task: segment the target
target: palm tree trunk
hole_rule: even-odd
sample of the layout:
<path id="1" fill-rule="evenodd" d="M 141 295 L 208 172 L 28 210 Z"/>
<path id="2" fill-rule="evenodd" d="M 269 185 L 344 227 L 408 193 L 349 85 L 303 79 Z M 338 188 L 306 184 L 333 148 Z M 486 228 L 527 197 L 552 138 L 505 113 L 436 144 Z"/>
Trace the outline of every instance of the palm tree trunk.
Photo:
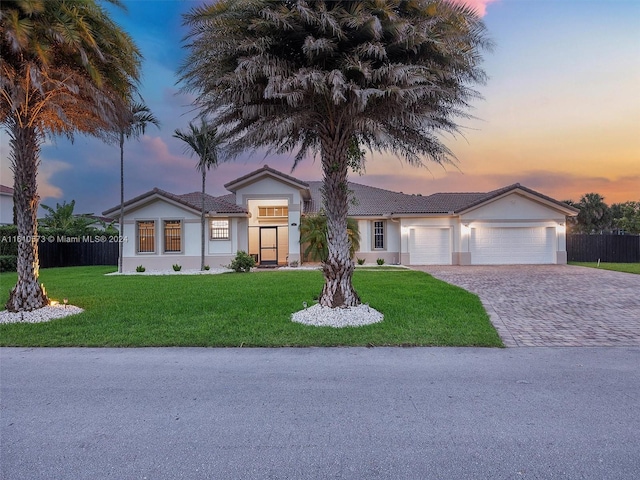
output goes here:
<path id="1" fill-rule="evenodd" d="M 323 176 L 323 190 L 324 204 L 327 216 L 327 233 L 328 255 L 322 266 L 325 281 L 319 301 L 320 305 L 333 308 L 355 306 L 360 305 L 360 299 L 352 284 L 352 277 L 355 265 L 350 255 L 349 240 L 347 230 L 348 196 L 348 186 L 347 182 L 348 170 L 347 153 L 349 137 L 336 135 L 321 140 Z"/>
<path id="2" fill-rule="evenodd" d="M 118 272 L 123 273 L 123 249 L 124 227 L 124 133 L 120 132 L 119 144 L 120 148 L 120 204 L 119 227 L 119 236 L 120 236 L 118 244 Z"/>
<path id="3" fill-rule="evenodd" d="M 21 127 L 14 123 L 10 128 L 12 151 L 12 166 L 14 173 L 14 199 L 17 225 L 18 241 L 17 271 L 18 277 L 17 283 L 10 293 L 6 308 L 11 312 L 29 311 L 46 306 L 49 302 L 43 287 L 38 283 L 39 269 L 37 225 L 37 213 L 39 202 L 36 177 L 40 149 L 38 135 L 35 127 Z"/>
<path id="4" fill-rule="evenodd" d="M 205 193 L 206 173 L 206 169 L 203 165 L 202 174 L 202 186 L 201 209 L 201 271 L 204 271 L 205 267 L 205 211 Z"/>

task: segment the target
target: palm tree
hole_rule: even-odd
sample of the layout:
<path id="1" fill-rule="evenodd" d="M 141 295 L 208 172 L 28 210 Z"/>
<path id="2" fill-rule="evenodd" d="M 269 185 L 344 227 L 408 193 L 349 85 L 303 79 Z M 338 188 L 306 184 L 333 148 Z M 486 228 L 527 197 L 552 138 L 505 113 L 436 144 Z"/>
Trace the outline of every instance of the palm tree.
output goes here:
<path id="1" fill-rule="evenodd" d="M 213 127 L 202 118 L 200 126 L 189 123 L 189 130 L 186 132 L 176 129 L 173 136 L 181 140 L 186 143 L 185 150 L 198 156 L 199 160 L 196 167 L 202 174 L 201 213 L 201 270 L 204 271 L 205 267 L 205 250 L 206 236 L 205 213 L 206 173 L 211 168 L 215 168 L 218 164 L 218 156 L 221 140 L 217 133 L 217 129 Z"/>
<path id="2" fill-rule="evenodd" d="M 300 243 L 307 246 L 304 251 L 304 256 L 316 260 L 325 261 L 328 256 L 327 231 L 327 218 L 323 211 L 315 215 L 306 215 L 301 218 L 300 227 Z M 357 220 L 347 216 L 347 230 L 350 246 L 349 252 L 352 259 L 360 247 L 360 234 Z"/>
<path id="3" fill-rule="evenodd" d="M 95 220 L 87 215 L 78 215 L 74 214 L 75 200 L 72 200 L 70 204 L 65 201 L 61 204 L 57 203 L 55 209 L 42 203 L 41 206 L 47 213 L 43 219 L 39 220 L 39 224 L 44 227 L 69 231 L 84 232 L 91 225 L 95 223 Z"/>
<path id="4" fill-rule="evenodd" d="M 580 211 L 577 217 L 578 225 L 582 232 L 587 234 L 600 233 L 611 228 L 611 212 L 609 207 L 604 201 L 604 197 L 596 193 L 587 193 L 581 197 L 580 201 L 577 207 Z"/>
<path id="5" fill-rule="evenodd" d="M 455 163 L 455 155 L 440 141 L 439 132 L 458 133 L 455 117 L 466 117 L 470 101 L 480 95 L 469 86 L 486 80 L 480 65 L 482 50 L 490 47 L 483 22 L 471 8 L 444 0 L 220 0 L 210 5 L 193 8 L 184 18 L 190 30 L 187 38 L 189 53 L 180 70 L 184 91 L 196 94 L 195 104 L 205 114 L 215 118 L 214 124 L 224 135 L 232 155 L 251 148 L 281 153 L 297 150 L 293 168 L 309 153 L 320 156 L 323 175 L 323 197 L 328 225 L 328 255 L 323 265 L 325 281 L 319 304 L 330 307 L 355 306 L 361 302 L 350 281 L 355 265 L 350 257 L 347 230 L 349 150 L 354 141 L 370 149 L 395 153 L 412 165 L 421 166 L 428 160 L 442 164 Z M 364 161 L 355 161 L 356 170 L 363 171 Z"/>
<path id="6" fill-rule="evenodd" d="M 142 103 L 134 102 L 130 106 L 126 116 L 124 118 L 118 132 L 118 139 L 120 150 L 120 213 L 119 217 L 120 229 L 120 237 L 124 235 L 123 228 L 124 230 L 124 143 L 125 139 L 138 138 L 145 133 L 146 128 L 148 124 L 152 124 L 159 128 L 159 122 L 146 105 Z M 120 240 L 119 245 L 118 270 L 122 274 L 123 256 L 123 244 Z"/>
<path id="7" fill-rule="evenodd" d="M 18 234 L 25 241 L 19 242 L 17 265 L 18 280 L 5 307 L 11 311 L 28 311 L 48 305 L 48 299 L 44 290 L 38 283 L 37 213 L 39 200 L 36 181 L 41 145 L 46 135 L 65 135 L 72 138 L 77 132 L 106 137 L 106 133 L 116 129 L 120 118 L 135 91 L 139 75 L 141 56 L 132 39 L 115 23 L 95 0 L 34 0 L 30 1 L 4 0 L 0 4 L 0 103 L 0 122 L 7 129 L 10 139 L 10 158 L 13 171 Z M 121 3 L 117 0 L 111 0 L 116 6 Z"/>

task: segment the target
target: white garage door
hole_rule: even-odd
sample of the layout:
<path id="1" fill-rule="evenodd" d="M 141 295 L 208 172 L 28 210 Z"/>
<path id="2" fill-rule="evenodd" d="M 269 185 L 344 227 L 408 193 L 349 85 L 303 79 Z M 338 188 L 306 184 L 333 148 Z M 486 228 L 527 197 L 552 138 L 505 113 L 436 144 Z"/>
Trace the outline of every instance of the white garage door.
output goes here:
<path id="1" fill-rule="evenodd" d="M 539 227 L 484 228 L 472 228 L 470 241 L 471 263 L 476 265 L 491 264 L 547 264 L 554 263 L 555 241 L 555 228 Z"/>
<path id="2" fill-rule="evenodd" d="M 451 232 L 450 228 L 417 227 L 410 230 L 409 246 L 410 260 L 410 264 L 417 265 L 447 265 L 451 264 Z"/>

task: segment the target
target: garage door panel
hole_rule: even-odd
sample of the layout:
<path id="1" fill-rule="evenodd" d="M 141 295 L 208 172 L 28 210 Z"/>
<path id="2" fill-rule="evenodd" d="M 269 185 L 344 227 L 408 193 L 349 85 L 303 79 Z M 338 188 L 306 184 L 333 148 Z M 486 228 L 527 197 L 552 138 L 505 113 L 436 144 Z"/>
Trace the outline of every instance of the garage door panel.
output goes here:
<path id="1" fill-rule="evenodd" d="M 451 228 L 417 227 L 410 230 L 409 248 L 410 258 L 410 263 L 414 265 L 446 265 L 451 264 Z"/>
<path id="2" fill-rule="evenodd" d="M 470 247 L 472 264 L 549 264 L 554 262 L 555 229 L 544 227 L 507 227 L 499 228 L 479 227 L 471 229 Z"/>

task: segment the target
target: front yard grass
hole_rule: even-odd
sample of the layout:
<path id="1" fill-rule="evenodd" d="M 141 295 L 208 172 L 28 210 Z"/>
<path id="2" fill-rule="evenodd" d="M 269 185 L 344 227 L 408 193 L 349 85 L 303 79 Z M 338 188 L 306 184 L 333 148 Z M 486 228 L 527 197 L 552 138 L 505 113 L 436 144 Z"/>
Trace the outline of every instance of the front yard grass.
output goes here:
<path id="1" fill-rule="evenodd" d="M 302 301 L 311 305 L 324 284 L 320 271 L 279 271 L 242 274 L 159 276 L 105 276 L 113 267 L 70 267 L 40 270 L 40 278 L 52 300 L 70 299 L 68 303 L 86 309 L 82 314 L 39 324 L 0 324 L 0 346 L 47 347 L 69 346 L 100 347 L 202 346 L 211 347 L 356 346 L 475 346 L 498 347 L 502 344 L 477 296 L 421 272 L 399 269 L 381 271 L 360 269 L 354 273 L 354 285 L 364 301 L 385 315 L 384 322 L 363 327 L 339 329 L 301 325 L 290 321 L 290 314 L 303 308 Z M 0 300 L 4 306 L 16 278 L 16 274 L 2 274 L 0 278 Z"/>
<path id="2" fill-rule="evenodd" d="M 581 266 L 595 268 L 599 268 L 603 269 L 636 274 L 640 274 L 640 263 L 605 263 L 601 262 L 598 267 L 597 262 L 569 262 L 570 265 Z"/>

